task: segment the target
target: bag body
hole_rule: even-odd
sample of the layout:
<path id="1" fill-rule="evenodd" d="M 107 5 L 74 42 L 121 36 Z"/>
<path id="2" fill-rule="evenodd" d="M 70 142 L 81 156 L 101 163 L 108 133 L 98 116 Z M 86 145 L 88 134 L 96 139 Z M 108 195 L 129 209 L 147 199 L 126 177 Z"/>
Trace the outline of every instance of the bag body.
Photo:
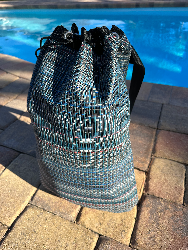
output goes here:
<path id="1" fill-rule="evenodd" d="M 40 176 L 43 186 L 57 195 L 82 206 L 109 211 L 114 213 L 129 211 L 137 204 L 138 200 L 129 130 L 130 118 L 130 104 L 129 95 L 126 85 L 126 76 L 132 48 L 127 38 L 124 34 L 120 36 L 112 31 L 103 32 L 102 43 L 102 51 L 95 53 L 95 42 L 89 43 L 86 39 L 82 39 L 79 46 L 75 49 L 65 36 L 67 30 L 62 26 L 58 26 L 40 50 L 31 81 L 28 96 L 28 107 L 37 142 L 37 155 L 40 171 Z M 91 42 L 93 32 L 89 35 Z"/>

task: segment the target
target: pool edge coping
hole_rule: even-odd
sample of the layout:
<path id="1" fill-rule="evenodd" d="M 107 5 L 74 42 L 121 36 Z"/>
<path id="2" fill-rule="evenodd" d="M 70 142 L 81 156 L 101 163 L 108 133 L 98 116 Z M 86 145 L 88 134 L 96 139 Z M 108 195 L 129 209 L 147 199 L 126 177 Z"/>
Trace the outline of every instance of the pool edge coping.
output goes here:
<path id="1" fill-rule="evenodd" d="M 141 1 L 143 2 L 131 0 L 127 1 L 125 0 L 120 2 L 112 1 L 107 1 L 103 0 L 100 2 L 95 2 L 95 0 L 92 2 L 76 2 L 76 1 L 71 3 L 69 2 L 65 2 L 62 0 L 55 2 L 57 3 L 51 2 L 43 2 L 37 5 L 34 1 L 32 4 L 32 1 L 26 0 L 25 2 L 21 1 L 0 1 L 0 10 L 3 9 L 83 9 L 89 9 L 110 8 L 142 8 L 163 7 L 188 7 L 188 0 L 180 1 Z"/>

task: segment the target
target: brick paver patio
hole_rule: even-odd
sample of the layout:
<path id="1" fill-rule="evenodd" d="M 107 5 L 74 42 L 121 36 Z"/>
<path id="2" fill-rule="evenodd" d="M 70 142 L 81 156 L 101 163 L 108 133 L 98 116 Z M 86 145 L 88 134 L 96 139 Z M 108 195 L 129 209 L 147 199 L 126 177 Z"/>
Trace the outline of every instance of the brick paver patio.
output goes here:
<path id="1" fill-rule="evenodd" d="M 53 249 L 86 250 L 150 250 L 157 249 L 188 250 L 188 110 L 188 89 L 143 82 L 131 116 L 130 134 L 132 145 L 136 179 L 139 199 L 139 204 L 129 212 L 117 214 L 81 207 L 56 196 L 46 190 L 40 183 L 38 168 L 35 151 L 35 138 L 27 111 L 26 104 L 28 89 L 34 66 L 33 64 L 11 56 L 0 54 L 0 249 L 29 250 Z M 58 0 L 59 4 L 68 1 Z M 116 1 L 120 2 L 130 2 L 128 1 Z M 128 86 L 131 81 L 127 81 Z M 111 1 L 102 1 L 106 3 Z"/>

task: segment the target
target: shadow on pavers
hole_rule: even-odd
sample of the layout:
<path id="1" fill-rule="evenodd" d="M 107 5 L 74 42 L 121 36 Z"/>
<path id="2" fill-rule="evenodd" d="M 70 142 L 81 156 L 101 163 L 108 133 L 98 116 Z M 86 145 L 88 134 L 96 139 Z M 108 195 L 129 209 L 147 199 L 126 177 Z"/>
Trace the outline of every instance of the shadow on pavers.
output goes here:
<path id="1" fill-rule="evenodd" d="M 3 117 L 0 120 L 0 129 L 3 130 L 4 130 L 10 125 L 17 120 L 20 116 L 24 114 L 24 111 L 20 109 L 16 109 L 11 107 L 1 106 L 0 109 L 0 117 Z"/>
<path id="2" fill-rule="evenodd" d="M 13 149 L 21 153 L 27 154 L 36 157 L 36 151 L 35 153 L 36 146 L 36 142 L 32 126 L 31 126 L 29 117 L 27 112 L 24 113 L 23 111 L 17 110 L 10 108 L 8 108 L 4 106 L 4 107 L 0 108 L 0 112 L 3 108 L 3 112 L 7 118 L 8 119 L 4 121 L 0 121 L 0 125 L 2 123 L 4 127 L 4 131 L 0 134 L 0 145 Z M 15 114 L 23 115 L 18 119 L 13 115 L 11 114 L 12 110 Z"/>
<path id="3" fill-rule="evenodd" d="M 3 117 L 1 114 L 0 123 L 0 127 L 3 131 L 0 134 L 0 175 L 7 168 L 15 174 L 33 186 L 33 178 L 37 178 L 35 177 L 40 175 L 39 174 L 38 166 L 36 158 L 36 142 L 35 137 L 28 113 L 17 109 L 9 108 L 4 106 L 0 108 L 0 114 L 2 111 Z M 17 115 L 22 116 L 18 119 Z M 14 113 L 15 115 L 11 114 Z"/>
<path id="4" fill-rule="evenodd" d="M 0 129 L 4 129 L 0 134 L 0 176 L 3 171 L 7 168 L 16 175 L 25 181 L 32 185 L 36 186 L 35 179 L 37 179 L 39 184 L 37 186 L 42 190 L 49 194 L 56 195 L 43 187 L 40 183 L 39 176 L 40 178 L 38 163 L 36 157 L 36 141 L 32 125 L 30 124 L 30 120 L 29 113 L 21 111 L 16 109 L 10 108 L 4 106 L 0 108 L 0 113 L 3 107 L 4 117 L 8 117 L 6 121 L 0 118 Z M 15 115 L 20 115 L 22 116 L 18 120 Z M 2 165 L 3 169 L 1 169 Z"/>

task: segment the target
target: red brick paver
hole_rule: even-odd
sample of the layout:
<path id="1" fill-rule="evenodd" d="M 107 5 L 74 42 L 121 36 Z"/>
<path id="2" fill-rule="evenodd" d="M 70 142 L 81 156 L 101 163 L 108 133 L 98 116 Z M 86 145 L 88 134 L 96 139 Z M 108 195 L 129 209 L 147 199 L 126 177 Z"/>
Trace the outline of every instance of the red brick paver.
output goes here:
<path id="1" fill-rule="evenodd" d="M 143 82 L 139 91 L 137 98 L 138 100 L 142 100 L 147 101 L 149 97 L 150 93 L 151 90 L 153 85 L 152 83 L 144 82 Z"/>
<path id="2" fill-rule="evenodd" d="M 185 167 L 184 165 L 170 160 L 164 159 L 155 158 L 152 163 L 150 170 L 150 172 L 148 178 L 148 188 L 147 192 L 158 197 L 159 197 L 181 204 L 183 204 L 184 191 L 185 187 L 184 185 L 185 177 Z"/>
<path id="3" fill-rule="evenodd" d="M 188 164 L 188 135 L 172 132 L 162 130 L 158 132 L 156 144 L 155 149 L 155 156 L 169 159 L 174 160 L 179 162 Z"/>
<path id="4" fill-rule="evenodd" d="M 8 229 L 8 227 L 0 223 L 0 242 L 2 238 L 3 240 L 3 238 L 5 234 Z"/>
<path id="5" fill-rule="evenodd" d="M 134 227 L 137 211 L 136 205 L 131 211 L 122 213 L 116 213 L 108 212 L 100 210 L 92 209 L 84 207 L 81 213 L 78 223 L 84 227 L 88 228 L 95 232 L 104 236 L 106 236 L 128 246 L 130 242 L 132 232 Z"/>
<path id="6" fill-rule="evenodd" d="M 116 241 L 103 236 L 102 235 L 99 239 L 99 246 L 95 249 L 98 250 L 130 250 L 133 249 L 129 247 Z"/>
<path id="7" fill-rule="evenodd" d="M 184 198 L 184 204 L 188 206 L 188 166 L 186 166 L 186 171 L 187 175 L 186 173 L 185 187 L 185 198 L 184 196 L 185 200 Z"/>
<path id="8" fill-rule="evenodd" d="M 171 105 L 164 105 L 163 107 L 161 116 L 159 124 L 159 129 L 166 130 L 168 130 L 176 132 L 188 134 L 188 108 L 184 107 L 180 107 Z"/>
<path id="9" fill-rule="evenodd" d="M 131 119 L 132 123 L 140 124 L 146 126 L 152 127 L 153 128 L 157 128 L 159 118 L 161 110 L 162 104 L 152 102 L 136 100 L 131 116 Z"/>
<path id="10" fill-rule="evenodd" d="M 8 85 L 2 89 L 0 89 L 0 105 L 5 105 L 9 102 L 14 99 L 25 90 L 28 89 L 29 85 L 30 82 L 26 79 L 20 79 L 19 77 L 19 79 L 13 82 L 12 82 Z"/>
<path id="11" fill-rule="evenodd" d="M 81 207 L 78 205 L 76 205 L 66 200 L 56 196 L 52 194 L 42 186 L 41 186 L 39 190 L 37 192 L 34 198 L 31 203 L 46 210 L 47 211 L 51 212 L 63 218 L 71 221 L 75 221 Z"/>
<path id="12" fill-rule="evenodd" d="M 146 171 L 150 162 L 151 155 L 154 143 L 155 136 L 156 130 L 151 128 L 136 124 L 132 123 L 131 122 L 130 129 L 130 137 L 132 146 L 133 154 L 133 160 L 135 168 Z"/>
<path id="13" fill-rule="evenodd" d="M 8 166 L 19 154 L 18 152 L 9 148 L 5 148 L 7 147 L 0 146 L 0 174 L 1 174 L 3 170 L 7 167 L 8 167 Z"/>
<path id="14" fill-rule="evenodd" d="M 18 79 L 18 77 L 8 73 L 4 71 L 0 70 L 0 89 L 3 88 L 8 85 L 12 82 L 13 82 Z"/>
<path id="15" fill-rule="evenodd" d="M 33 206 L 29 206 L 23 214 L 18 220 L 9 234 L 6 238 L 2 245 L 0 249 L 5 250 L 9 249 L 20 250 L 24 249 L 31 250 L 40 250 L 44 249 L 55 250 L 94 250 L 94 248 L 98 239 L 98 235 L 95 233 L 87 229 L 76 224 L 45 211 L 39 208 Z"/>
<path id="16" fill-rule="evenodd" d="M 0 177 L 0 222 L 10 227 L 11 225 L 17 217 L 23 210 L 27 205 L 33 195 L 36 191 L 39 184 L 40 183 L 37 163 L 35 158 L 27 155 L 19 155 L 9 166 L 2 174 Z"/>
<path id="17" fill-rule="evenodd" d="M 1 145 L 11 148 L 20 152 L 28 154 L 35 157 L 36 155 L 36 151 L 35 153 L 36 147 L 36 142 L 34 134 L 33 129 L 30 125 L 20 119 L 11 124 L 5 131 L 1 133 L 0 142 Z"/>
<path id="18" fill-rule="evenodd" d="M 136 224 L 132 239 L 132 245 L 138 249 L 147 250 L 153 249 L 151 250 L 165 249 L 174 250 L 176 249 L 187 250 L 188 246 L 188 232 L 187 228 L 188 222 L 188 208 L 177 204 L 168 202 L 150 195 L 145 197 L 145 199 L 142 204 L 138 217 L 137 224 Z"/>
<path id="19" fill-rule="evenodd" d="M 27 110 L 27 102 L 26 104 L 25 100 L 14 99 L 4 106 L 0 108 L 0 117 L 2 117 L 4 118 L 0 120 L 0 127 L 1 129 L 5 129 L 7 127 L 12 123 L 18 119 L 21 115 L 22 114 Z"/>
<path id="20" fill-rule="evenodd" d="M 173 87 L 171 86 L 159 84 L 154 84 L 152 87 L 148 100 L 152 102 L 156 102 L 166 104 L 164 103 L 169 103 L 169 100 L 171 95 L 172 89 Z"/>
<path id="21" fill-rule="evenodd" d="M 146 177 L 145 172 L 137 170 L 139 169 L 134 169 L 136 182 L 137 187 L 138 199 L 140 200 L 142 195 L 145 183 L 145 182 Z"/>
<path id="22" fill-rule="evenodd" d="M 170 100 L 169 102 L 170 104 L 182 107 L 187 107 L 188 109 L 188 88 L 183 88 L 173 87 L 173 88 Z"/>

